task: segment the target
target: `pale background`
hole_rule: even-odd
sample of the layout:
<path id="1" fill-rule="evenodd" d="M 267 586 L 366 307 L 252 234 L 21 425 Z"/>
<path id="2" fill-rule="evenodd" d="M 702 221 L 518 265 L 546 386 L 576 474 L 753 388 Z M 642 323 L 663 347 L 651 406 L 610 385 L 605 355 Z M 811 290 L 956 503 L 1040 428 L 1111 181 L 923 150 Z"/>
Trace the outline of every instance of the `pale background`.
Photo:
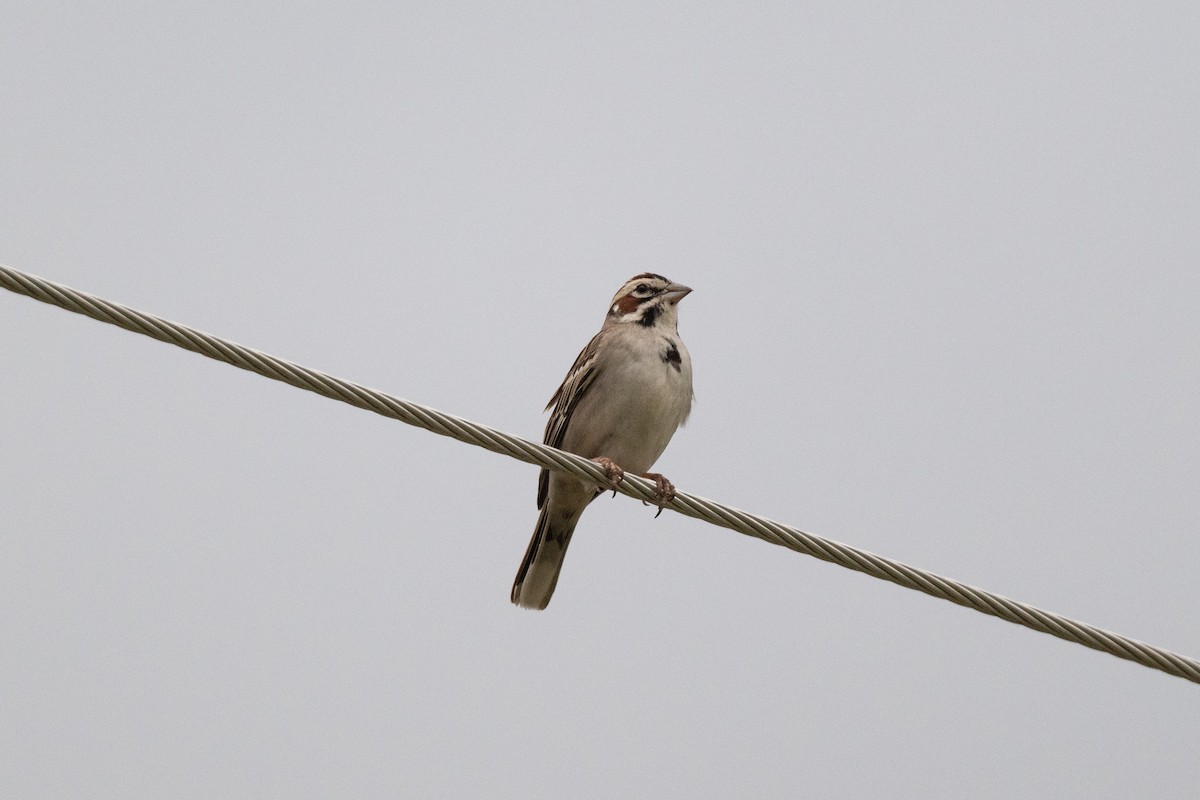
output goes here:
<path id="1" fill-rule="evenodd" d="M 1192 656 L 1200 656 L 1200 424 L 1200 5 L 1189 3 L 836 4 L 302 4 L 8 3 L 0 15 L 0 262 L 517 434 L 540 438 L 543 406 L 626 277 L 649 269 L 692 286 L 680 327 L 695 360 L 697 407 L 658 465 L 680 487 Z M 1193 797 L 1200 780 L 1200 686 L 853 573 L 623 498 L 598 501 L 584 517 L 551 608 L 538 614 L 510 607 L 508 589 L 534 523 L 536 470 L 8 293 L 0 293 L 0 796 L 13 797 Z"/>

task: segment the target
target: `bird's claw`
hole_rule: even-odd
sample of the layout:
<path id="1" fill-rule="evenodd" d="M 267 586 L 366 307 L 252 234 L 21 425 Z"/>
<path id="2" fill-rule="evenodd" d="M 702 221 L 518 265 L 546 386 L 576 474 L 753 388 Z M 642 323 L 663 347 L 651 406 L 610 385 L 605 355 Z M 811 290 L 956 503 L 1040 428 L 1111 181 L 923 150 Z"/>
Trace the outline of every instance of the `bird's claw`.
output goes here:
<path id="1" fill-rule="evenodd" d="M 658 508 L 655 518 L 659 516 L 665 506 L 673 501 L 676 495 L 676 491 L 674 486 L 671 481 L 661 474 L 657 473 L 643 473 L 642 477 L 655 482 L 656 490 L 655 504 Z M 646 504 L 645 500 L 642 504 Z"/>
<path id="2" fill-rule="evenodd" d="M 613 491 L 613 496 L 616 497 L 617 489 L 624 477 L 624 471 L 621 467 L 611 460 L 605 457 L 591 459 L 605 470 L 607 481 L 606 486 Z"/>

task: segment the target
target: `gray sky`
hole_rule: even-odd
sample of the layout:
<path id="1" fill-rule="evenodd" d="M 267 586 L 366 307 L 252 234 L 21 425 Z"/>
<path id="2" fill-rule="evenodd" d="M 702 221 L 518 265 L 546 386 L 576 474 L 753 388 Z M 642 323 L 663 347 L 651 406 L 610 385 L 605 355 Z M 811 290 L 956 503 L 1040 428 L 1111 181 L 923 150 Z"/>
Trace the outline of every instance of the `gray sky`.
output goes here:
<path id="1" fill-rule="evenodd" d="M 0 19 L 0 262 L 520 435 L 541 436 L 542 408 L 624 279 L 655 270 L 696 289 L 681 306 L 681 332 L 695 360 L 697 407 L 657 466 L 682 488 L 1192 656 L 1200 656 L 1200 424 L 1200 5 L 926 4 L 893 11 L 841 2 L 809 5 L 323 6 L 8 4 Z M 535 520 L 536 470 L 8 293 L 0 293 L 0 637 L 0 780 L 4 797 L 1058 797 L 1186 796 L 1200 783 L 1200 687 L 768 545 L 622 498 L 597 501 L 582 519 L 552 606 L 541 614 L 513 609 L 507 593 Z"/>

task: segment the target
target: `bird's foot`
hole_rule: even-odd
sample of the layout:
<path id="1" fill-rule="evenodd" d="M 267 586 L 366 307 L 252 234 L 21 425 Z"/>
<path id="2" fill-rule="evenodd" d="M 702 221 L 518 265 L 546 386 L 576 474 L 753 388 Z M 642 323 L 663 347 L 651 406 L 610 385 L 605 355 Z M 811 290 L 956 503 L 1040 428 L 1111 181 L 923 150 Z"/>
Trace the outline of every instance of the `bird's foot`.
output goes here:
<path id="1" fill-rule="evenodd" d="M 659 516 L 664 507 L 672 501 L 676 495 L 676 491 L 674 486 L 663 474 L 647 472 L 640 476 L 654 481 L 656 485 L 656 493 L 655 504 L 658 508 L 655 518 Z M 642 504 L 647 504 L 644 500 Z"/>
<path id="2" fill-rule="evenodd" d="M 612 490 L 614 498 L 619 485 L 624 477 L 624 471 L 621 467 L 611 460 L 605 457 L 599 457 L 591 460 L 599 465 L 605 470 L 607 481 L 607 488 Z"/>

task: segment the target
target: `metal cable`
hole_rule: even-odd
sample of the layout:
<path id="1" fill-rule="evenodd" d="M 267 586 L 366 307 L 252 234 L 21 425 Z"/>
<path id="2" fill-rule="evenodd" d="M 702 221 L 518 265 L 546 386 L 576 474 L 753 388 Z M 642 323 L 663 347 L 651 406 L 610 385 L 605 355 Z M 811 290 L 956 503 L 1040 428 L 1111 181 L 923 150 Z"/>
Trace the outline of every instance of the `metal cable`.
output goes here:
<path id="1" fill-rule="evenodd" d="M 604 470 L 589 460 L 309 369 L 160 318 L 0 265 L 0 286 L 14 292 L 202 354 L 264 376 L 538 466 L 570 473 L 599 483 L 605 480 Z M 679 492 L 668 508 L 702 520 L 1012 622 L 1195 682 L 1200 683 L 1199 661 L 1077 621 L 693 495 Z M 655 499 L 655 483 L 634 475 L 626 475 L 618 491 L 637 499 L 651 501 Z"/>

